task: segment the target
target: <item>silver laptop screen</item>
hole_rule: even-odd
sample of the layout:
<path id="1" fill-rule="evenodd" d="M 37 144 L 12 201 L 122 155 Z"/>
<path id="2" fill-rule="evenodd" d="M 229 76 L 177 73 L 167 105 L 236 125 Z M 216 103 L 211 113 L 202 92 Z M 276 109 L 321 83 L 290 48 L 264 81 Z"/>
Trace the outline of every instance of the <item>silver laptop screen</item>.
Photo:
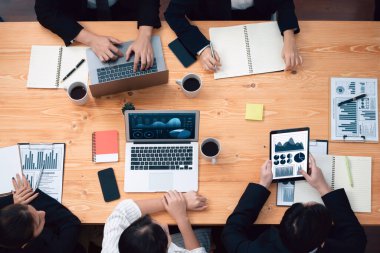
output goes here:
<path id="1" fill-rule="evenodd" d="M 196 112 L 192 111 L 190 112 L 155 112 L 150 113 L 146 112 L 142 113 L 138 112 L 132 112 L 128 113 L 128 121 L 129 139 L 135 141 L 142 140 L 148 140 L 152 141 L 157 140 L 180 141 L 186 140 L 190 141 L 198 139 L 198 116 Z"/>

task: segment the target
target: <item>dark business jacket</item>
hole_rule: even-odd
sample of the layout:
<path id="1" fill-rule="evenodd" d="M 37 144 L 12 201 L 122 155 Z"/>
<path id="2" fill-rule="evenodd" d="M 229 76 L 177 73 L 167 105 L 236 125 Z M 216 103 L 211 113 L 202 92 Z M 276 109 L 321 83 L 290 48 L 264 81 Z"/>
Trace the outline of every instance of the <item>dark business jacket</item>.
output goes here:
<path id="1" fill-rule="evenodd" d="M 80 230 L 80 220 L 65 207 L 57 201 L 39 190 L 36 191 L 39 192 L 39 196 L 30 203 L 37 210 L 42 210 L 46 212 L 45 219 L 45 225 L 42 233 L 23 249 L 11 250 L 0 248 L 0 253 L 71 253 L 78 252 L 77 243 Z M 13 204 L 13 199 L 12 195 L 0 198 L 0 209 L 8 205 Z"/>
<path id="2" fill-rule="evenodd" d="M 186 17 L 192 20 L 231 20 L 233 17 L 233 12 L 231 9 L 231 0 L 171 0 L 169 5 L 165 13 L 165 17 L 169 25 L 175 33 L 187 50 L 194 55 L 203 48 L 209 44 L 209 42 L 205 36 L 201 33 L 197 27 L 190 24 Z M 259 20 L 270 19 L 270 16 L 277 11 L 278 13 L 278 23 L 281 33 L 289 29 L 294 29 L 295 33 L 300 32 L 295 10 L 293 0 L 254 0 L 254 12 L 250 20 Z"/>
<path id="3" fill-rule="evenodd" d="M 222 234 L 222 239 L 228 253 L 249 253 L 253 252 L 268 253 L 286 253 L 291 252 L 283 245 L 277 228 L 272 227 L 264 232 L 256 239 L 252 240 L 248 237 L 249 231 L 257 218 L 270 193 L 266 188 L 260 185 L 251 183 L 246 189 L 234 211 L 229 217 Z M 329 252 L 336 253 L 342 253 L 353 252 L 357 253 L 364 252 L 366 244 L 366 236 L 363 229 L 357 219 L 351 208 L 344 189 L 339 189 L 326 194 L 322 198 L 333 219 L 334 225 L 330 235 L 326 240 L 323 248 L 319 248 L 317 252 L 325 253 Z"/>
<path id="4" fill-rule="evenodd" d="M 77 21 L 93 20 L 90 15 L 91 11 L 87 7 L 87 0 L 36 0 L 35 5 L 35 10 L 37 18 L 41 25 L 50 30 L 62 38 L 67 46 L 73 40 L 83 28 Z M 152 26 L 157 29 L 161 26 L 159 16 L 159 8 L 160 4 L 159 0 L 119 0 L 115 5 L 111 7 L 112 20 L 138 20 L 138 26 Z"/>

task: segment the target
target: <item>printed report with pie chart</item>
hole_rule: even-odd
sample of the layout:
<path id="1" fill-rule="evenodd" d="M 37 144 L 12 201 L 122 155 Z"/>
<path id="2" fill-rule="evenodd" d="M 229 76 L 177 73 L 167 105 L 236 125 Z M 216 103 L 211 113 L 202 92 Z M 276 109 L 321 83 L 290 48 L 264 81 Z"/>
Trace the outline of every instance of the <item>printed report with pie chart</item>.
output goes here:
<path id="1" fill-rule="evenodd" d="M 273 178 L 276 181 L 281 181 L 281 178 L 285 180 L 290 178 L 295 179 L 304 179 L 300 171 L 303 170 L 306 172 L 308 171 L 308 164 L 309 142 L 309 132 L 308 128 L 304 128 L 300 129 L 294 129 L 274 131 L 271 132 L 271 154 Z"/>

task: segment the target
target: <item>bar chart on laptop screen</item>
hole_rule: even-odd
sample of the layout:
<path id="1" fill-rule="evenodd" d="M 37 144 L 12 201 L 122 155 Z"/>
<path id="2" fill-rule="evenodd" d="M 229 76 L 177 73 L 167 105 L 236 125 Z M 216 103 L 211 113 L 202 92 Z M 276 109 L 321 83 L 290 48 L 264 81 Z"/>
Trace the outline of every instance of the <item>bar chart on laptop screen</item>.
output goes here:
<path id="1" fill-rule="evenodd" d="M 64 151 L 65 153 L 64 144 L 20 144 L 20 151 L 22 167 L 23 172 L 33 189 L 38 188 L 55 199 L 61 202 L 62 192 L 63 166 L 64 162 Z M 40 176 L 41 171 L 43 171 L 42 175 Z M 36 184 L 39 180 L 39 185 Z"/>

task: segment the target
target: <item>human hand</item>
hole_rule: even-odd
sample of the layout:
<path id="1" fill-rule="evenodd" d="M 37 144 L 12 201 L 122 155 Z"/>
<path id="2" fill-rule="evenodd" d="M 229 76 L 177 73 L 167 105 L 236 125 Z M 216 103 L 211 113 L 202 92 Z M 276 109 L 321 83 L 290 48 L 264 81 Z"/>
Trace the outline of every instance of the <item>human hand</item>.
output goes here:
<path id="1" fill-rule="evenodd" d="M 271 184 L 271 183 L 273 179 L 272 168 L 272 164 L 271 160 L 267 160 L 261 167 L 260 176 L 260 180 L 259 184 L 263 186 L 268 189 Z"/>
<path id="2" fill-rule="evenodd" d="M 322 196 L 330 192 L 331 190 L 330 186 L 327 183 L 322 173 L 321 169 L 317 167 L 314 157 L 310 154 L 309 163 L 310 172 L 311 172 L 309 176 L 304 170 L 301 170 L 301 173 L 305 178 L 308 183 L 319 192 L 321 196 Z"/>
<path id="3" fill-rule="evenodd" d="M 136 40 L 131 44 L 127 50 L 126 55 L 126 60 L 128 61 L 133 52 L 135 56 L 134 61 L 134 71 L 137 71 L 138 65 L 138 64 L 141 60 L 141 65 L 140 70 L 144 70 L 148 69 L 153 66 L 154 61 L 154 57 L 153 50 L 151 42 L 151 38 L 153 27 L 149 26 L 140 26 L 139 30 L 139 34 Z"/>
<path id="4" fill-rule="evenodd" d="M 183 194 L 184 198 L 185 198 L 187 206 L 187 210 L 196 211 L 201 211 L 206 209 L 207 207 L 207 198 L 201 195 L 194 191 L 190 191 Z"/>
<path id="5" fill-rule="evenodd" d="M 200 56 L 201 64 L 204 70 L 215 72 L 217 71 L 219 66 L 221 66 L 220 59 L 218 54 L 214 49 L 214 57 L 212 57 L 211 49 L 212 48 L 208 47 L 207 48 L 203 50 Z"/>
<path id="6" fill-rule="evenodd" d="M 14 204 L 22 204 L 26 205 L 33 201 L 37 196 L 38 198 L 39 193 L 35 193 L 24 175 L 23 174 L 21 178 L 19 174 L 18 175 L 17 173 L 16 178 L 12 178 L 12 182 L 14 187 L 13 196 Z"/>
<path id="7" fill-rule="evenodd" d="M 302 61 L 302 57 L 299 54 L 293 30 L 286 30 L 284 33 L 284 45 L 282 51 L 282 57 L 286 65 L 285 70 L 295 70 L 297 65 L 302 65 L 303 59 Z"/>
<path id="8" fill-rule="evenodd" d="M 94 52 L 102 62 L 106 62 L 110 60 L 118 60 L 116 59 L 123 56 L 123 55 L 121 51 L 114 44 L 118 45 L 122 43 L 122 42 L 115 38 L 108 36 L 102 36 L 94 35 L 97 37 L 95 37 L 90 41 L 89 45 Z"/>
<path id="9" fill-rule="evenodd" d="M 82 29 L 75 39 L 77 41 L 89 46 L 101 61 L 104 62 L 111 60 L 115 60 L 119 57 L 123 56 L 122 52 L 114 45 L 123 43 L 117 39 L 114 38 L 109 36 L 100 36 L 86 30 L 87 29 Z"/>
<path id="10" fill-rule="evenodd" d="M 182 193 L 180 193 L 176 191 L 170 191 L 165 194 L 163 199 L 162 199 L 164 207 L 171 217 L 177 221 L 177 222 L 184 219 L 187 219 L 186 202 L 186 200 Z"/>

